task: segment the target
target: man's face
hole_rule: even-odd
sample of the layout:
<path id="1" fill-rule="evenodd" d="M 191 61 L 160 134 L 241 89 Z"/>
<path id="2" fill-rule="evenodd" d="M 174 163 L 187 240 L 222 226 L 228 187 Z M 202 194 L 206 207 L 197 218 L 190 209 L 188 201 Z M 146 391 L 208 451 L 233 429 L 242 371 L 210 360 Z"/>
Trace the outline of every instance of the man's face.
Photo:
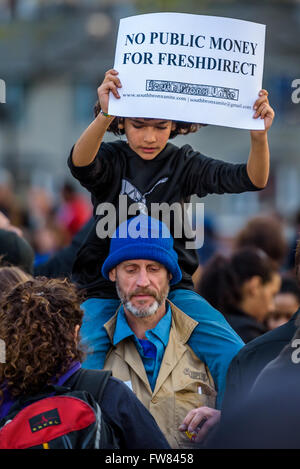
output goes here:
<path id="1" fill-rule="evenodd" d="M 143 160 L 152 160 L 164 149 L 170 136 L 171 130 L 174 130 L 175 124 L 171 121 L 159 119 L 125 118 L 124 127 L 125 132 L 130 148 L 138 154 Z"/>
<path id="2" fill-rule="evenodd" d="M 146 317 L 153 316 L 164 303 L 169 293 L 169 287 L 170 275 L 165 267 L 160 263 L 150 260 L 129 260 L 121 263 L 109 273 L 110 280 L 115 281 L 118 294 L 125 309 L 136 317 Z"/>

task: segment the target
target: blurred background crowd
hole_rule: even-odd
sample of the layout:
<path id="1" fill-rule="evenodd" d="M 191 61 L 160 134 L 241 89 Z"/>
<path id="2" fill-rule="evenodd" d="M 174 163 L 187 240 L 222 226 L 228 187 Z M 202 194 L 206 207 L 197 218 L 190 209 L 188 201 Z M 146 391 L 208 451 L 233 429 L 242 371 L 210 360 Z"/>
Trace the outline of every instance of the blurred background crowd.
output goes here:
<path id="1" fill-rule="evenodd" d="M 34 268 L 42 265 L 70 244 L 75 235 L 85 226 L 92 214 L 92 207 L 88 195 L 69 174 L 66 162 L 72 146 L 93 117 L 93 106 L 96 100 L 96 91 L 107 69 L 112 67 L 119 19 L 131 15 L 159 11 L 171 11 L 231 17 L 267 24 L 265 65 L 263 85 L 269 92 L 270 102 L 277 114 L 269 136 L 271 159 L 271 176 L 266 190 L 236 195 L 208 196 L 203 201 L 195 197 L 193 202 L 204 202 L 205 213 L 204 228 L 204 245 L 199 251 L 199 270 L 195 278 L 196 289 L 222 312 L 246 342 L 288 320 L 300 305 L 300 294 L 294 273 L 295 248 L 300 226 L 300 161 L 298 157 L 300 144 L 300 107 L 292 99 L 292 81 L 300 77 L 299 62 L 300 43 L 299 39 L 300 1 L 268 0 L 250 2 L 242 0 L 187 0 L 183 3 L 177 0 L 0 0 L 0 77 L 6 84 L 6 102 L 0 104 L 0 211 L 29 243 L 34 249 Z M 183 139 L 202 153 L 234 162 L 246 162 L 250 139 L 247 131 L 213 126 L 209 126 Z M 245 324 L 236 319 L 241 311 L 251 317 L 245 332 Z M 263 279 L 268 288 L 263 293 L 256 288 L 255 278 Z M 178 145 L 184 144 L 179 135 L 173 142 Z M 257 296 L 253 307 L 253 291 Z M 242 272 L 239 265 L 245 266 Z"/>

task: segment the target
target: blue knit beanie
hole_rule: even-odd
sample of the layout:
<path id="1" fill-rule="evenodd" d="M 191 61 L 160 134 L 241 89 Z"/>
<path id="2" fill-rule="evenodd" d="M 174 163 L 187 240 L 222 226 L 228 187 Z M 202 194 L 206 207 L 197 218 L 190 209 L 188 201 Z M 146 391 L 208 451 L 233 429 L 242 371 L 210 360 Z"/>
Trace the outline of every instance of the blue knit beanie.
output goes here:
<path id="1" fill-rule="evenodd" d="M 180 268 L 178 264 L 178 257 L 176 252 L 173 247 L 173 238 L 165 224 L 154 218 L 141 214 L 120 224 L 113 235 L 111 239 L 109 255 L 103 264 L 101 271 L 105 279 L 109 280 L 109 271 L 122 262 L 127 260 L 138 259 L 154 260 L 165 266 L 168 271 L 173 275 L 169 285 L 175 285 L 181 280 L 182 276 Z"/>

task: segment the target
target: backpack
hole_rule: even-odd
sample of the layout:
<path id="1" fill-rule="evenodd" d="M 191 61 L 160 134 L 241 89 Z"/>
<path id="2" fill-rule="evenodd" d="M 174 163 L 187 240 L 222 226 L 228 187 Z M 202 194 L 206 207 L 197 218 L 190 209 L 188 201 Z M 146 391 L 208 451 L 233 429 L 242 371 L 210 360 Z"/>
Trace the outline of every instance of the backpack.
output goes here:
<path id="1" fill-rule="evenodd" d="M 77 378 L 75 382 L 70 377 L 71 387 L 50 385 L 40 394 L 17 400 L 10 410 L 7 416 L 0 420 L 0 449 L 119 449 L 119 444 L 112 428 L 103 418 L 99 404 L 107 382 L 111 375 L 111 371 L 86 370 L 81 369 L 73 376 Z"/>

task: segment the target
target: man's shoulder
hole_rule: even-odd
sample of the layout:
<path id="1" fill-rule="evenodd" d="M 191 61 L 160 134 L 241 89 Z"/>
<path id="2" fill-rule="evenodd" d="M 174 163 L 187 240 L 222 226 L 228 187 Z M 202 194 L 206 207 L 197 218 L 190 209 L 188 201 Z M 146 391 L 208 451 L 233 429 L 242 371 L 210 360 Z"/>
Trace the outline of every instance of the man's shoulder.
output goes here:
<path id="1" fill-rule="evenodd" d="M 126 152 L 127 149 L 129 149 L 127 142 L 120 140 L 116 140 L 112 141 L 103 141 L 101 144 L 100 148 L 100 152 L 105 153 L 111 153 L 120 154 L 120 152 Z"/>
<path id="2" fill-rule="evenodd" d="M 266 356 L 266 354 L 276 356 L 289 341 L 290 341 L 294 334 L 296 329 L 295 320 L 300 312 L 300 308 L 287 323 L 273 330 L 266 333 L 250 342 L 242 348 L 235 358 L 238 362 L 245 361 L 250 359 L 255 355 Z"/>

